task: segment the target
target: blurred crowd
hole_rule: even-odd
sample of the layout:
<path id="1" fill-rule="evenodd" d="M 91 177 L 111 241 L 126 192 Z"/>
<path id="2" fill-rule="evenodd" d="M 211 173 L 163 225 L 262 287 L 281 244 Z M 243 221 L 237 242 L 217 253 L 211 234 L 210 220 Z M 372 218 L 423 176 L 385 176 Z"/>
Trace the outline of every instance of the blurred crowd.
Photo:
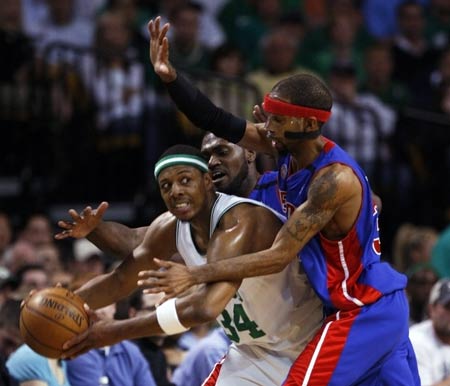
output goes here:
<path id="1" fill-rule="evenodd" d="M 170 23 L 170 57 L 175 66 L 193 79 L 216 103 L 250 120 L 252 107 L 279 80 L 300 71 L 316 74 L 328 84 L 335 98 L 331 118 L 322 133 L 340 144 L 363 166 L 375 192 L 382 198 L 381 228 L 383 256 L 407 275 L 412 325 L 429 317 L 429 293 L 438 279 L 450 276 L 450 0 L 160 0 L 3 0 L 0 9 L 0 122 L 1 128 L 0 153 L 0 341 L 0 354 L 4 361 L 22 342 L 16 325 L 20 300 L 30 291 L 59 283 L 71 287 L 93 274 L 106 272 L 117 262 L 85 240 L 55 241 L 56 221 L 67 213 L 54 210 L 58 206 L 97 204 L 101 200 L 130 203 L 131 213 L 116 212 L 115 219 L 133 226 L 147 225 L 163 209 L 151 171 L 155 161 L 168 146 L 181 142 L 199 146 L 202 133 L 175 109 L 149 64 L 147 22 L 158 15 Z M 167 385 L 175 370 L 198 340 L 217 332 L 211 325 L 180 337 L 152 339 L 142 346 L 157 385 Z M 116 306 L 115 317 L 129 317 L 148 306 L 140 295 Z M 273 167 L 270 162 L 264 162 L 261 169 Z M 176 385 L 188 385 L 187 381 L 177 381 Z"/>

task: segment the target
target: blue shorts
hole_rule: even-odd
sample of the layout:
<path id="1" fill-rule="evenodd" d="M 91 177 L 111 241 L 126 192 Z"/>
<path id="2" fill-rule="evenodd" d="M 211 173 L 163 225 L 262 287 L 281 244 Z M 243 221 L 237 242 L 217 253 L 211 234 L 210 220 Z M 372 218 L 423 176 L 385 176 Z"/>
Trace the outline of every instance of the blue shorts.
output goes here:
<path id="1" fill-rule="evenodd" d="M 408 320 L 409 310 L 405 292 L 401 290 L 381 297 L 378 301 L 370 305 L 348 311 L 340 311 L 326 319 L 323 326 L 294 363 L 283 385 L 288 386 L 298 385 L 321 386 L 327 385 L 338 386 L 362 385 L 367 386 L 420 386 L 420 382 L 415 355 L 408 337 L 409 327 Z"/>

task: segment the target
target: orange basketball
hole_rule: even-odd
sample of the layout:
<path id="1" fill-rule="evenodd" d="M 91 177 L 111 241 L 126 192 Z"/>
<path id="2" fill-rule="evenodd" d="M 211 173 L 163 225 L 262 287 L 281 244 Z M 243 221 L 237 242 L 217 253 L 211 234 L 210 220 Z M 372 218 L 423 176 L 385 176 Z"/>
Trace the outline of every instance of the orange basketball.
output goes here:
<path id="1" fill-rule="evenodd" d="M 38 291 L 28 298 L 22 308 L 20 316 L 20 330 L 25 343 L 38 353 L 49 358 L 60 358 L 63 344 L 72 337 L 81 333 L 87 329 L 89 324 L 87 314 L 83 306 L 84 301 L 79 296 L 64 288 L 60 287 L 52 287 Z"/>

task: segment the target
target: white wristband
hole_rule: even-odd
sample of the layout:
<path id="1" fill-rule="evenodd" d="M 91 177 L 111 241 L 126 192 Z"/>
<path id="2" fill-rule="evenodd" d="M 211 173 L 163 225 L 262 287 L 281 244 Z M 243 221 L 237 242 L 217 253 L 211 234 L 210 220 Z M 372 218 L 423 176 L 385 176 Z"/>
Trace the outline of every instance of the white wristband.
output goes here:
<path id="1" fill-rule="evenodd" d="M 176 308 L 176 298 L 172 298 L 163 303 L 157 307 L 156 312 L 157 320 L 159 325 L 164 332 L 168 335 L 172 335 L 181 333 L 186 331 L 189 329 L 182 325 L 179 320 Z"/>

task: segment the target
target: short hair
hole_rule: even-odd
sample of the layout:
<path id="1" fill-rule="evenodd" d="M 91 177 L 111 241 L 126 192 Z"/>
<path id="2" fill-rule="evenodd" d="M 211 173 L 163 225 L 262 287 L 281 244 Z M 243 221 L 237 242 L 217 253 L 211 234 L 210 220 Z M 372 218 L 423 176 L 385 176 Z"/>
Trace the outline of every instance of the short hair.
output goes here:
<path id="1" fill-rule="evenodd" d="M 326 85 L 318 78 L 310 74 L 300 73 L 284 79 L 275 84 L 271 91 L 278 91 L 284 97 L 288 98 L 290 103 L 296 105 L 330 111 L 332 106 L 332 96 L 330 91 Z"/>

